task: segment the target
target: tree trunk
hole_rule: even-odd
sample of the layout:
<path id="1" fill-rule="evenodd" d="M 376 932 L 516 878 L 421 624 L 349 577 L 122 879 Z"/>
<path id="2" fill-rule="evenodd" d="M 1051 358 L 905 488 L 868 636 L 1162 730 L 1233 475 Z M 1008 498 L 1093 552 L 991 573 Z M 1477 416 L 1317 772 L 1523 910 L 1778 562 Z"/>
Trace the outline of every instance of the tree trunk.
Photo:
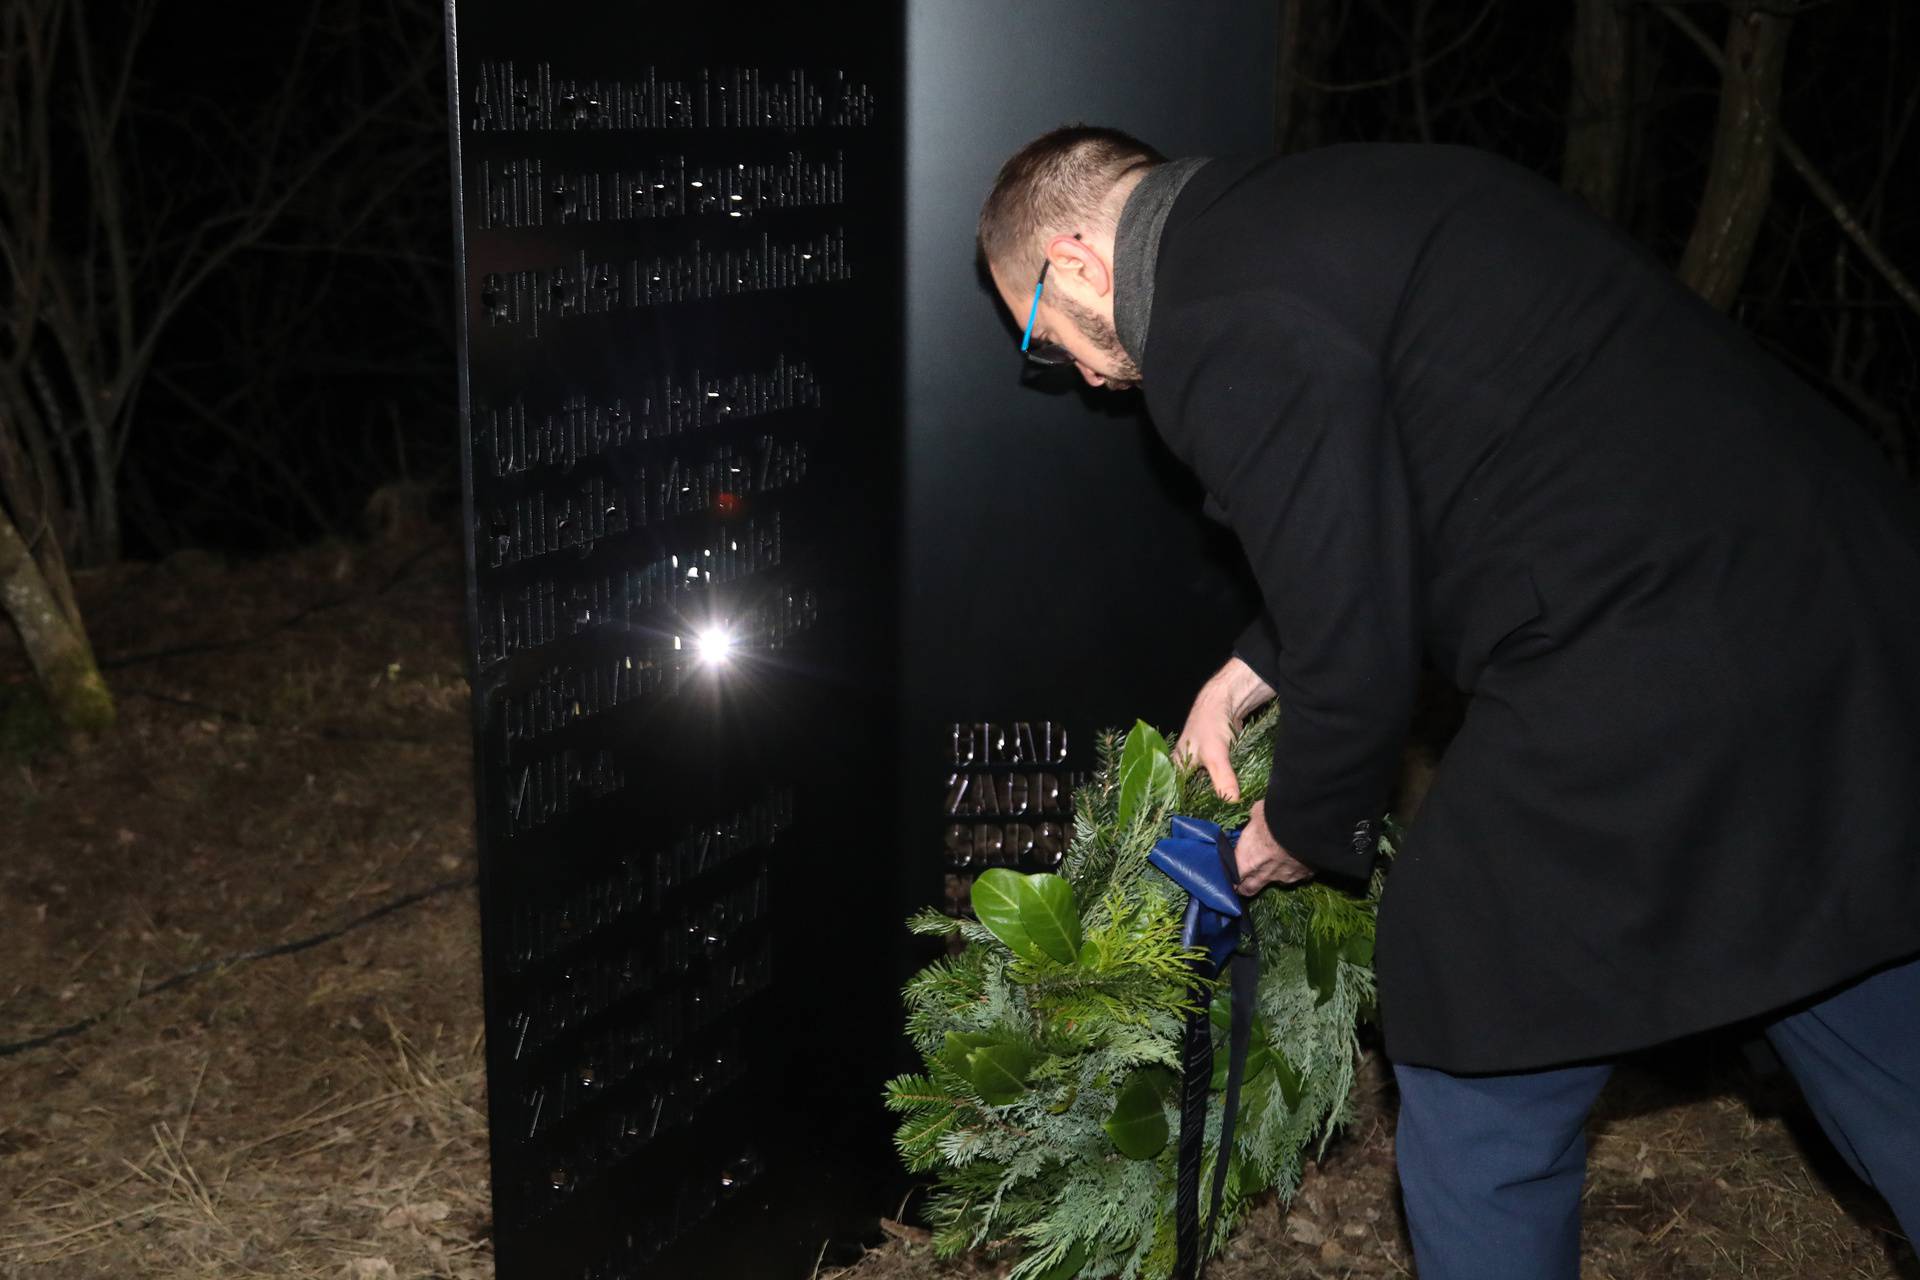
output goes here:
<path id="1" fill-rule="evenodd" d="M 1679 277 L 1717 309 L 1725 312 L 1735 300 L 1762 225 L 1770 195 L 1789 18 L 1760 10 L 1751 0 L 1741 0 L 1729 20 L 1718 119 L 1705 192 L 1679 268 Z"/>
<path id="2" fill-rule="evenodd" d="M 1274 141 L 1276 150 L 1283 153 L 1313 148 L 1322 141 L 1326 94 L 1313 84 L 1321 80 L 1333 36 L 1330 0 L 1286 0 L 1280 6 L 1275 90 Z"/>
<path id="3" fill-rule="evenodd" d="M 29 542 L 30 551 L 57 604 L 73 627 L 80 628 L 81 621 L 69 574 L 65 548 L 72 539 L 72 513 L 64 509 L 59 485 L 54 481 L 44 439 L 47 434 L 23 390 L 15 384 L 13 396 L 0 387 L 0 497 L 16 522 L 16 535 Z"/>
<path id="4" fill-rule="evenodd" d="M 122 406 L 116 399 L 103 414 L 90 405 L 84 415 L 91 449 L 92 469 L 85 564 L 110 564 L 118 561 L 122 553 L 118 484 L 120 459 L 113 443 L 113 431 Z"/>
<path id="5" fill-rule="evenodd" d="M 1623 215 L 1627 168 L 1633 137 L 1635 116 L 1631 18 L 1616 0 L 1577 0 L 1570 47 L 1571 85 L 1567 115 L 1568 123 L 1561 179 L 1564 188 L 1586 200 L 1599 214 L 1614 221 Z"/>
<path id="6" fill-rule="evenodd" d="M 11 519 L 0 511 L 0 606 L 16 626 L 56 721 L 68 732 L 93 733 L 110 729 L 115 717 L 115 705 L 88 647 L 83 630 L 70 623 Z"/>

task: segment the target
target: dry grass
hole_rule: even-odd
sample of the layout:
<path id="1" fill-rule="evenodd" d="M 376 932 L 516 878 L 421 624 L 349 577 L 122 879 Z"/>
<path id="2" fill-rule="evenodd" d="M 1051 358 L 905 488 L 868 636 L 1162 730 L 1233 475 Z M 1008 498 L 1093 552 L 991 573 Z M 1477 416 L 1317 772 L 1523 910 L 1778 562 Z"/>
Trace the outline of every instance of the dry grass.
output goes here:
<path id="1" fill-rule="evenodd" d="M 457 627 L 457 561 L 449 548 L 401 590 L 380 594 L 385 569 L 337 547 L 234 570 L 130 566 L 88 582 L 102 652 L 146 651 L 223 633 L 209 624 L 209 601 L 225 633 L 259 631 L 317 599 L 345 600 L 243 649 L 191 654 L 124 669 L 114 684 L 161 695 L 123 697 L 123 723 L 111 738 L 71 755 L 12 764 L 0 778 L 0 800 L 15 816 L 0 874 L 0 1022 L 11 1039 L 120 1002 L 145 982 L 216 957 L 317 932 L 399 893 L 472 869 L 471 797 Z M 435 898 L 313 950 L 225 969 L 134 1004 L 82 1035 L 0 1062 L 0 1276 L 55 1280 L 103 1277 L 469 1278 L 490 1276 L 477 922 L 471 891 Z"/>
<path id="2" fill-rule="evenodd" d="M 204 1056 L 180 1115 L 149 1123 L 144 1147 L 126 1144 L 125 1128 L 107 1107 L 90 1107 L 57 1128 L 62 1153 L 89 1153 L 68 1170 L 46 1168 L 40 1177 L 19 1187 L 0 1232 L 0 1257 L 11 1272 L 44 1277 L 125 1275 L 133 1252 L 138 1274 L 160 1277 L 251 1276 L 328 1280 L 341 1276 L 488 1276 L 492 1269 L 475 1229 L 485 1222 L 484 1118 L 475 1107 L 481 1088 L 477 1040 L 421 1048 L 389 1020 L 390 1052 L 380 1056 L 365 1046 L 326 1074 L 340 1082 L 298 1111 L 220 1117 L 231 1137 L 196 1131 L 194 1110 L 214 1055 Z"/>

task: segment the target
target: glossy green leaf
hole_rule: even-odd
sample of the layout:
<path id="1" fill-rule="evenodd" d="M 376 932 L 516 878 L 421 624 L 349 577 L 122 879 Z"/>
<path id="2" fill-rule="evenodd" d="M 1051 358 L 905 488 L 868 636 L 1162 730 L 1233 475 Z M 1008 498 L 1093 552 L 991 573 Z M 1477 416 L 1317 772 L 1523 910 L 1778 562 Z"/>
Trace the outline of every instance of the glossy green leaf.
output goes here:
<path id="1" fill-rule="evenodd" d="M 1118 825 L 1125 826 L 1136 814 L 1148 812 L 1158 805 L 1171 804 L 1177 797 L 1177 775 L 1169 756 L 1151 754 L 1142 757 L 1122 772 L 1116 815 Z"/>
<path id="2" fill-rule="evenodd" d="M 1114 1111 L 1104 1126 L 1116 1149 L 1131 1159 L 1142 1160 L 1154 1158 L 1165 1146 L 1170 1135 L 1165 1113 L 1165 1099 L 1160 1078 L 1165 1074 L 1144 1068 L 1132 1074 L 1120 1090 Z"/>
<path id="3" fill-rule="evenodd" d="M 1042 951 L 1057 961 L 1070 963 L 1077 959 L 1082 937 L 1082 924 L 1071 886 L 1065 879 L 1053 873 L 1037 873 L 1021 877 L 1018 905 L 1020 923 L 1029 939 Z"/>
<path id="4" fill-rule="evenodd" d="M 997 1042 L 998 1038 L 988 1033 L 956 1031 L 948 1031 L 945 1036 L 943 1046 L 938 1055 L 943 1064 L 965 1079 L 970 1076 L 970 1066 L 967 1056 L 974 1050 Z"/>
<path id="5" fill-rule="evenodd" d="M 1272 1065 L 1272 1056 L 1263 1036 L 1256 1032 L 1249 1046 L 1247 1058 L 1243 1071 L 1243 1085 L 1251 1082 Z M 1223 1042 L 1216 1045 L 1210 1088 L 1216 1091 L 1225 1089 L 1230 1066 L 1230 1046 Z"/>
<path id="6" fill-rule="evenodd" d="M 1310 984 L 1316 992 L 1316 1005 L 1326 1003 L 1335 994 L 1340 953 L 1338 945 L 1318 935 L 1310 935 L 1306 945 L 1306 973 Z"/>
<path id="7" fill-rule="evenodd" d="M 1270 1064 L 1277 1078 L 1284 1102 L 1289 1109 L 1297 1108 L 1302 1095 L 1302 1083 L 1297 1071 L 1280 1050 L 1274 1049 L 1270 1051 Z"/>
<path id="8" fill-rule="evenodd" d="M 1170 755 L 1170 747 L 1163 735 L 1156 729 L 1143 720 L 1138 720 L 1129 732 L 1120 757 L 1120 768 L 1123 773 L 1134 764 L 1156 755 L 1164 757 Z"/>
<path id="9" fill-rule="evenodd" d="M 1231 1022 L 1230 991 L 1226 984 L 1222 983 L 1217 987 L 1209 1008 L 1209 1017 L 1212 1025 L 1223 1033 L 1230 1032 Z"/>
<path id="10" fill-rule="evenodd" d="M 1029 1050 L 1016 1044 L 996 1044 L 974 1049 L 968 1055 L 969 1077 L 981 1098 L 990 1104 L 1005 1105 L 1018 1099 L 1027 1092 L 1026 1073 L 1031 1070 L 1036 1056 Z"/>
<path id="11" fill-rule="evenodd" d="M 1125 827 L 1138 812 L 1151 803 L 1159 788 L 1167 785 L 1161 778 L 1171 779 L 1173 773 L 1168 745 L 1162 735 L 1145 721 L 1137 721 L 1128 735 L 1119 760 L 1119 794 L 1117 800 L 1116 815 L 1118 826 Z M 1164 766 L 1164 773 L 1155 765 L 1157 760 Z"/>
<path id="12" fill-rule="evenodd" d="M 983 872 L 974 880 L 971 891 L 971 904 L 978 919 L 997 939 L 1022 958 L 1035 958 L 1040 953 L 1023 925 L 1020 907 L 1025 890 L 1023 874 L 1004 867 L 994 867 Z"/>
<path id="13" fill-rule="evenodd" d="M 1342 950 L 1346 959 L 1355 965 L 1365 967 L 1372 963 L 1374 951 L 1374 936 L 1362 933 L 1349 937 L 1343 945 Z"/>
<path id="14" fill-rule="evenodd" d="M 1150 769 L 1146 761 L 1140 761 L 1122 772 L 1116 805 L 1116 825 L 1124 829 L 1131 821 L 1143 798 L 1150 775 Z"/>
<path id="15" fill-rule="evenodd" d="M 1230 1055 L 1231 1013 L 1231 991 L 1224 984 L 1217 990 L 1209 1008 L 1211 1025 L 1218 1030 L 1211 1087 L 1216 1090 L 1224 1088 Z M 1268 1047 L 1271 1042 L 1266 1023 L 1256 1014 L 1251 1027 L 1247 1062 L 1244 1071 L 1244 1079 L 1250 1083 L 1271 1066 Z"/>
<path id="16" fill-rule="evenodd" d="M 1156 754 L 1150 760 L 1150 773 L 1143 802 L 1147 808 L 1170 804 L 1177 799 L 1178 787 L 1176 771 L 1169 756 Z"/>

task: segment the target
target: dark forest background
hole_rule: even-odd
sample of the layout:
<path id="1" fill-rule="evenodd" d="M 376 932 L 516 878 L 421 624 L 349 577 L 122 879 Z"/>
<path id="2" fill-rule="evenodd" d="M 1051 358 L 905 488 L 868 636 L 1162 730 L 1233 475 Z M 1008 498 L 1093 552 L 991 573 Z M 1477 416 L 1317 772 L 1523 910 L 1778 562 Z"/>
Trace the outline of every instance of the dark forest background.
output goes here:
<path id="1" fill-rule="evenodd" d="M 99 729 L 113 716 L 71 587 L 72 570 L 202 546 L 251 555 L 334 537 L 392 537 L 446 522 L 459 500 L 451 214 L 441 9 L 425 0 L 344 0 L 217 8 L 121 0 L 7 0 L 0 28 L 0 591 L 61 721 Z M 1920 296 L 1901 269 L 1920 261 L 1914 129 L 1920 98 L 1920 13 L 1906 0 L 1527 0 L 1295 0 L 1282 6 L 1274 134 L 1281 149 L 1363 139 L 1459 142 L 1496 150 L 1564 183 L 1622 224 L 1844 410 L 1911 482 L 1919 475 Z"/>

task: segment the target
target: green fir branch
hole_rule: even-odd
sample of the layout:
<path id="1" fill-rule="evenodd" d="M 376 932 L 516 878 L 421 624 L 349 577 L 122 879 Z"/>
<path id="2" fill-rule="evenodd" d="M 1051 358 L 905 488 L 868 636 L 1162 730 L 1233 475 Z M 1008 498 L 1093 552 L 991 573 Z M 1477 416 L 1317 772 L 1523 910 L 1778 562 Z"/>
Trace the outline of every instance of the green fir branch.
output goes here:
<path id="1" fill-rule="evenodd" d="M 1103 732 L 1095 742 L 1099 771 L 1076 791 L 1076 822 L 1060 867 L 1078 914 L 1078 950 L 1025 947 L 1018 955 L 981 922 L 923 910 L 908 921 L 915 933 L 964 938 L 964 950 L 931 962 L 903 989 L 908 1034 L 927 1062 L 926 1071 L 889 1081 L 886 1105 L 903 1116 L 894 1139 L 909 1170 L 937 1175 L 926 1211 L 937 1257 L 973 1250 L 1012 1257 L 1010 1279 L 1163 1280 L 1173 1268 L 1173 1142 L 1149 1159 L 1127 1159 L 1106 1131 L 1124 1083 L 1146 1065 L 1177 1071 L 1197 954 L 1177 945 L 1186 895 L 1146 860 L 1174 812 L 1237 827 L 1267 784 L 1278 713 L 1268 710 L 1237 735 L 1230 752 L 1246 798 L 1229 803 L 1213 793 L 1204 772 L 1187 765 L 1173 771 L 1171 788 L 1131 789 L 1132 820 L 1119 824 L 1118 768 L 1126 736 Z M 1262 947 L 1256 998 L 1256 1043 L 1228 1165 L 1223 1219 L 1237 1223 L 1252 1198 L 1272 1188 L 1284 1198 L 1296 1190 L 1307 1150 L 1324 1147 L 1348 1113 L 1358 1047 L 1355 1027 L 1374 1005 L 1371 944 L 1382 877 L 1378 872 L 1362 896 L 1317 882 L 1258 894 L 1249 904 Z M 1206 1146 L 1216 1158 L 1224 1095 L 1214 1092 L 1208 1108 Z M 1132 759 L 1165 749 L 1150 735 L 1136 743 Z M 1389 821 L 1380 846 L 1388 854 L 1402 829 Z M 981 1085 L 962 1070 L 971 1062 L 991 1067 Z M 1164 1102 L 1168 1133 L 1178 1128 L 1177 1103 Z M 1319 989 L 1309 979 L 1308 948 L 1315 950 Z"/>

